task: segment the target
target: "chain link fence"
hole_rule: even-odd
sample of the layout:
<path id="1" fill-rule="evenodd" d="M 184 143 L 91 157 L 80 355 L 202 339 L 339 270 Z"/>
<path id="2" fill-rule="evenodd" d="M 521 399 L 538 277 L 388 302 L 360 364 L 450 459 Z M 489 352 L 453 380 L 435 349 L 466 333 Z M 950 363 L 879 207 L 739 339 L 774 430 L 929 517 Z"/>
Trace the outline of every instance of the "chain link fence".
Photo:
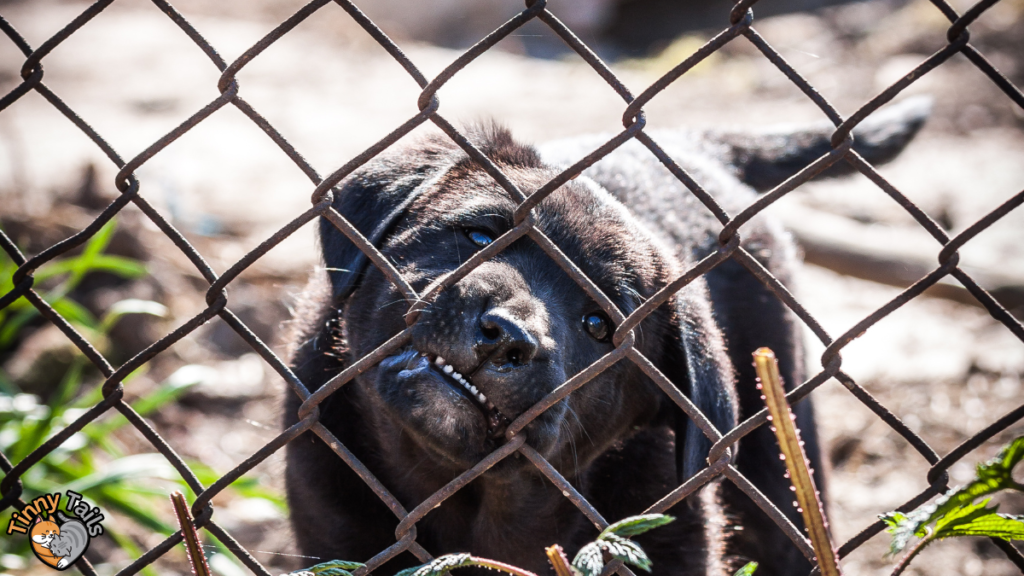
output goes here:
<path id="1" fill-rule="evenodd" d="M 5 475 L 0 484 L 0 510 L 24 506 L 21 477 L 73 435 L 109 411 L 119 411 L 177 471 L 196 495 L 192 508 L 198 526 L 220 540 L 256 575 L 269 572 L 216 522 L 212 499 L 249 471 L 307 430 L 321 437 L 367 484 L 400 520 L 395 543 L 368 561 L 356 574 L 362 576 L 405 550 L 425 562 L 433 558 L 416 540 L 416 524 L 428 512 L 503 459 L 517 452 L 528 459 L 600 529 L 609 522 L 517 432 L 554 404 L 618 361 L 633 362 L 664 389 L 693 420 L 707 422 L 684 396 L 634 348 L 633 328 L 677 291 L 729 258 L 737 261 L 764 283 L 826 346 L 819 372 L 788 394 L 791 402 L 799 401 L 833 377 L 931 463 L 928 488 L 899 507 L 909 511 L 949 488 L 947 471 L 964 456 L 1024 417 L 1024 405 L 1006 414 L 943 456 L 842 370 L 841 350 L 859 335 L 949 275 L 963 285 L 991 315 L 1024 343 L 1024 326 L 958 265 L 958 249 L 1024 202 L 1023 190 L 953 238 L 852 149 L 852 129 L 928 72 L 961 53 L 1017 105 L 1024 110 L 1024 94 L 971 45 L 969 26 L 999 0 L 982 0 L 961 15 L 943 0 L 930 0 L 949 22 L 945 46 L 845 118 L 755 31 L 752 0 L 738 1 L 720 32 L 638 95 L 634 95 L 599 57 L 552 13 L 544 0 L 528 0 L 523 11 L 479 41 L 434 78 L 427 78 L 394 41 L 349 0 L 313 0 L 231 62 L 226 62 L 212 45 L 166 0 L 152 1 L 220 70 L 219 96 L 136 156 L 125 160 L 97 131 L 46 84 L 43 64 L 48 54 L 114 2 L 99 0 L 38 47 L 29 45 L 14 27 L 0 17 L 0 29 L 25 55 L 20 84 L 0 99 L 0 112 L 34 90 L 88 137 L 118 168 L 115 184 L 121 195 L 80 232 L 29 257 L 0 231 L 0 246 L 19 267 L 12 277 L 14 289 L 0 296 L 0 310 L 23 297 L 64 334 L 103 375 L 102 400 L 17 463 L 0 456 Z M 480 264 L 522 237 L 532 238 L 609 316 L 616 326 L 613 350 L 511 423 L 504 445 L 412 510 L 407 510 L 318 420 L 318 405 L 361 372 L 409 343 L 411 328 L 427 305 Z M 892 198 L 941 246 L 935 269 L 841 335 L 831 336 L 795 297 L 738 243 L 744 225 L 761 211 L 837 162 L 847 162 Z M 835 126 L 830 151 L 735 215 L 728 213 L 646 133 L 645 104 L 729 42 L 749 42 L 789 79 Z M 531 20 L 540 21 L 583 59 L 623 100 L 622 131 L 528 196 L 514 184 L 445 117 L 436 92 L 482 54 Z M 719 249 L 678 278 L 630 315 L 623 314 L 532 222 L 531 211 L 564 183 L 632 138 L 638 141 L 674 174 L 720 222 Z M 408 328 L 311 395 L 285 362 L 230 309 L 226 288 L 253 263 L 302 226 L 322 216 L 354 242 L 406 298 Z M 333 1 L 398 62 L 422 90 L 416 103 L 420 111 L 328 176 L 321 176 L 287 140 L 242 97 L 235 76 L 281 38 Z M 477 162 L 517 203 L 516 226 L 420 295 L 356 228 L 330 206 L 338 182 L 419 126 L 429 123 L 437 127 Z M 161 435 L 124 401 L 125 377 L 218 315 L 303 399 L 299 421 L 207 487 Z M 312 205 L 218 276 L 190 242 L 145 198 L 136 172 L 153 157 L 222 108 L 232 106 L 246 115 L 312 182 Z M 34 289 L 34 271 L 86 242 L 130 203 L 135 205 L 170 239 L 208 283 L 205 309 L 117 368 Z M 709 482 L 722 477 L 749 495 L 809 559 L 814 555 L 806 537 L 729 463 L 729 448 L 767 420 L 763 412 L 721 435 L 709 426 L 703 431 L 713 443 L 708 467 L 681 485 L 648 512 L 661 512 L 688 497 Z M 183 541 L 179 531 L 140 556 L 119 574 L 136 574 Z M 839 547 L 840 557 L 846 556 L 884 528 L 878 520 Z M 1024 573 L 1024 555 L 998 539 L 995 543 Z M 605 573 L 631 574 L 619 561 L 611 563 Z M 97 573 L 84 557 L 75 565 L 85 574 Z"/>

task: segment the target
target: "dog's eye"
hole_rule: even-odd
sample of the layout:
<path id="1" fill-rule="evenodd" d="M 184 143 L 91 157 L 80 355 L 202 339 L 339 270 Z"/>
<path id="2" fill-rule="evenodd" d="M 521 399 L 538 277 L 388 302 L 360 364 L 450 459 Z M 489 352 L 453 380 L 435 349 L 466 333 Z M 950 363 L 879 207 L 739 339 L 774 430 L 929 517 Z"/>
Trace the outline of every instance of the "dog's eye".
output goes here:
<path id="1" fill-rule="evenodd" d="M 483 248 L 493 242 L 493 238 L 488 234 L 479 230 L 467 230 L 466 233 L 469 239 L 477 245 Z"/>
<path id="2" fill-rule="evenodd" d="M 612 333 L 612 325 L 610 320 L 602 313 L 593 313 L 583 316 L 583 324 L 586 331 L 595 339 L 602 342 L 608 341 Z"/>

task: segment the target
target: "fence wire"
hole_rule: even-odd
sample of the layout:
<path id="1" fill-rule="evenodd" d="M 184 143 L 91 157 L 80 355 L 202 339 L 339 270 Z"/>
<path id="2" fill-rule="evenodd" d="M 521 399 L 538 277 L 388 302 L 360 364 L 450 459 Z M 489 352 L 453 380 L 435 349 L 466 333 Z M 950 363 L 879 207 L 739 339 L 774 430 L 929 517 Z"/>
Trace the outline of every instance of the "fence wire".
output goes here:
<path id="1" fill-rule="evenodd" d="M 394 42 L 350 0 L 312 0 L 230 63 L 166 0 L 151 1 L 204 52 L 221 74 L 216 85 L 221 95 L 134 157 L 124 160 L 108 142 L 44 83 L 44 58 L 114 2 L 99 0 L 38 47 L 30 46 L 13 26 L 0 16 L 0 29 L 25 55 L 20 84 L 0 99 L 0 112 L 31 91 L 38 93 L 88 137 L 119 169 L 114 181 L 120 195 L 83 230 L 29 258 L 0 230 L 0 245 L 19 267 L 13 275 L 14 290 L 0 296 L 0 310 L 23 296 L 50 322 L 60 329 L 103 375 L 102 400 L 16 464 L 0 452 L 0 510 L 23 505 L 21 477 L 78 431 L 113 409 L 121 413 L 176 470 L 197 496 L 191 508 L 197 525 L 214 536 L 257 575 L 270 573 L 214 519 L 213 497 L 305 431 L 316 434 L 365 481 L 399 519 L 395 544 L 381 551 L 354 575 L 362 576 L 405 550 L 426 562 L 433 558 L 416 540 L 416 525 L 428 512 L 500 461 L 516 452 L 527 458 L 599 529 L 609 522 L 518 433 L 540 414 L 616 362 L 630 360 L 656 382 L 695 423 L 708 421 L 635 346 L 634 327 L 688 283 L 730 258 L 739 262 L 771 290 L 825 345 L 819 372 L 787 394 L 791 403 L 799 400 L 833 377 L 929 461 L 928 488 L 898 508 L 909 511 L 948 489 L 948 469 L 968 453 L 1024 417 L 1024 406 L 1015 409 L 943 456 L 842 370 L 841 351 L 857 336 L 947 276 L 953 276 L 1004 326 L 1024 343 L 1024 326 L 958 265 L 958 249 L 1024 202 L 1023 190 L 953 238 L 852 149 L 852 130 L 873 112 L 956 54 L 962 54 L 1023 110 L 1024 94 L 970 43 L 969 25 L 1000 0 L 982 0 L 961 15 L 943 0 L 929 0 L 949 21 L 947 45 L 845 118 L 755 30 L 752 7 L 758 0 L 741 0 L 732 8 L 726 28 L 635 97 L 609 67 L 547 8 L 545 0 L 527 0 L 525 9 L 475 44 L 433 79 L 428 79 Z M 318 405 L 353 378 L 409 342 L 412 327 L 426 306 L 483 262 L 525 235 L 532 239 L 607 313 L 617 327 L 613 337 L 614 350 L 569 380 L 514 421 L 507 429 L 506 443 L 409 512 L 367 468 L 319 422 Z M 847 162 L 891 197 L 942 246 L 935 269 L 841 335 L 833 338 L 776 278 L 739 245 L 743 225 L 761 211 L 837 162 Z M 710 55 L 732 41 L 748 41 L 774 65 L 835 125 L 830 151 L 738 213 L 731 216 L 645 132 L 644 105 Z M 592 68 L 623 100 L 622 131 L 528 196 L 441 114 L 437 91 L 474 60 L 529 21 L 541 20 Z M 722 224 L 718 250 L 676 279 L 630 315 L 623 314 L 533 223 L 532 210 L 560 186 L 632 138 L 641 143 L 665 165 Z M 242 272 L 304 224 L 319 217 L 326 218 L 362 250 L 408 301 L 407 328 L 311 394 L 286 364 L 229 309 L 226 288 Z M 336 3 L 399 63 L 422 90 L 417 100 L 419 112 L 325 178 L 318 174 L 300 153 L 240 95 L 236 75 L 269 47 L 330 2 Z M 513 227 L 423 294 L 417 293 L 373 245 L 331 205 L 338 182 L 427 121 L 435 125 L 472 158 L 518 203 Z M 204 486 L 180 456 L 124 399 L 124 378 L 215 316 L 219 316 L 286 381 L 292 391 L 303 399 L 298 421 L 210 486 Z M 234 106 L 259 127 L 313 182 L 312 205 L 218 276 L 195 248 L 141 194 L 137 170 L 174 141 L 226 106 Z M 82 244 L 132 202 L 176 245 L 209 284 L 204 310 L 117 368 L 34 290 L 33 271 Z M 681 485 L 646 512 L 662 512 L 721 476 L 751 497 L 810 560 L 814 556 L 808 539 L 729 462 L 730 447 L 767 421 L 764 410 L 722 435 L 707 425 L 703 430 L 713 443 L 708 467 Z M 183 541 L 178 531 L 118 572 L 133 575 Z M 838 553 L 843 558 L 885 528 L 879 520 L 840 546 Z M 1002 540 L 993 541 L 1024 574 L 1024 555 Z M 97 574 L 84 556 L 75 565 L 85 574 Z M 633 573 L 616 560 L 608 568 L 625 576 Z"/>

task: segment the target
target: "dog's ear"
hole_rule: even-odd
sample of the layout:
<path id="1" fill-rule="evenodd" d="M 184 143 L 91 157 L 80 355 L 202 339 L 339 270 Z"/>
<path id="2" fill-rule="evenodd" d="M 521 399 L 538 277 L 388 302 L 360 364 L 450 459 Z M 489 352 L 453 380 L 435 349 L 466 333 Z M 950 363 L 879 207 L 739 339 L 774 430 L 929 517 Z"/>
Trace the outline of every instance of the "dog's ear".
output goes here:
<path id="1" fill-rule="evenodd" d="M 735 426 L 737 414 L 734 371 L 726 353 L 723 337 L 712 316 L 706 285 L 699 281 L 690 284 L 677 294 L 673 303 L 673 318 L 664 360 L 659 367 L 668 378 L 678 385 L 685 384 L 683 391 L 719 432 L 724 434 Z M 699 427 L 677 408 L 673 423 L 676 439 L 677 472 L 680 482 L 691 477 L 706 466 L 711 443 Z"/>
<path id="2" fill-rule="evenodd" d="M 397 154 L 376 160 L 344 180 L 331 205 L 368 239 L 372 245 L 379 248 L 410 205 L 428 186 L 444 162 L 443 153 L 427 149 L 405 154 Z M 320 224 L 320 242 L 332 289 L 333 303 L 340 306 L 358 286 L 370 263 L 370 259 L 329 220 L 322 218 Z"/>
<path id="3" fill-rule="evenodd" d="M 800 128 L 785 127 L 761 133 L 745 133 L 711 132 L 704 134 L 705 139 L 724 145 L 722 162 L 733 169 L 742 181 L 759 191 L 766 191 L 781 183 L 832 149 L 830 139 L 836 127 L 826 122 Z M 919 131 L 931 113 L 932 101 L 931 96 L 916 96 L 888 106 L 870 115 L 853 129 L 854 143 L 853 148 L 867 161 L 875 165 L 885 163 L 895 158 Z M 843 160 L 823 171 L 822 176 L 831 177 L 855 172 L 853 166 Z"/>
<path id="4" fill-rule="evenodd" d="M 397 149 L 371 162 L 344 180 L 332 206 L 362 233 L 372 245 L 379 248 L 412 202 L 452 166 L 473 162 L 450 140 L 439 136 L 425 138 L 413 146 Z M 369 258 L 327 219 L 322 219 L 320 229 L 321 244 L 332 287 L 334 303 L 339 306 L 358 286 L 370 263 Z M 535 150 L 516 142 L 508 130 L 495 124 L 469 127 L 466 136 L 490 159 L 500 164 L 538 169 L 542 164 Z"/>

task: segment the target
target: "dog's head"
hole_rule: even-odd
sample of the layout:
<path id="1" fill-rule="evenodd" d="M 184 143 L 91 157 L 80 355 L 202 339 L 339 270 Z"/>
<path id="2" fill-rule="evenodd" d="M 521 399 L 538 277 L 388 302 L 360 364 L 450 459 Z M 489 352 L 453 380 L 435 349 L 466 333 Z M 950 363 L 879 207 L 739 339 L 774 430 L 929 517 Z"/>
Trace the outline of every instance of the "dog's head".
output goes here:
<path id="1" fill-rule="evenodd" d="M 377 434 L 410 441 L 437 464 L 459 470 L 472 466 L 502 443 L 508 423 L 614 348 L 611 339 L 616 328 L 601 307 L 529 237 L 523 237 L 480 265 L 425 308 L 414 327 L 411 344 L 355 378 L 355 385 Z M 437 138 L 378 160 L 346 180 L 333 205 L 373 243 L 417 291 L 422 291 L 513 227 L 514 201 L 486 172 L 456 147 Z M 677 253 L 657 240 L 611 195 L 583 177 L 568 183 L 544 200 L 534 212 L 537 226 L 626 316 L 684 270 Z M 644 426 L 667 424 L 675 427 L 680 474 L 688 477 L 704 465 L 709 443 L 632 360 L 621 360 L 534 420 L 525 430 L 529 444 L 562 469 L 583 467 L 612 444 Z M 636 347 L 722 430 L 730 428 L 735 418 L 730 368 L 710 313 L 705 285 L 696 281 L 636 327 Z M 396 287 L 331 222 L 322 222 L 321 241 L 333 291 L 333 305 L 341 315 L 349 360 L 359 359 L 406 328 L 407 303 Z M 516 143 L 503 129 L 479 130 L 471 139 L 527 195 L 557 174 L 544 165 L 534 150 Z M 495 469 L 504 474 L 516 465 L 507 462 Z"/>

